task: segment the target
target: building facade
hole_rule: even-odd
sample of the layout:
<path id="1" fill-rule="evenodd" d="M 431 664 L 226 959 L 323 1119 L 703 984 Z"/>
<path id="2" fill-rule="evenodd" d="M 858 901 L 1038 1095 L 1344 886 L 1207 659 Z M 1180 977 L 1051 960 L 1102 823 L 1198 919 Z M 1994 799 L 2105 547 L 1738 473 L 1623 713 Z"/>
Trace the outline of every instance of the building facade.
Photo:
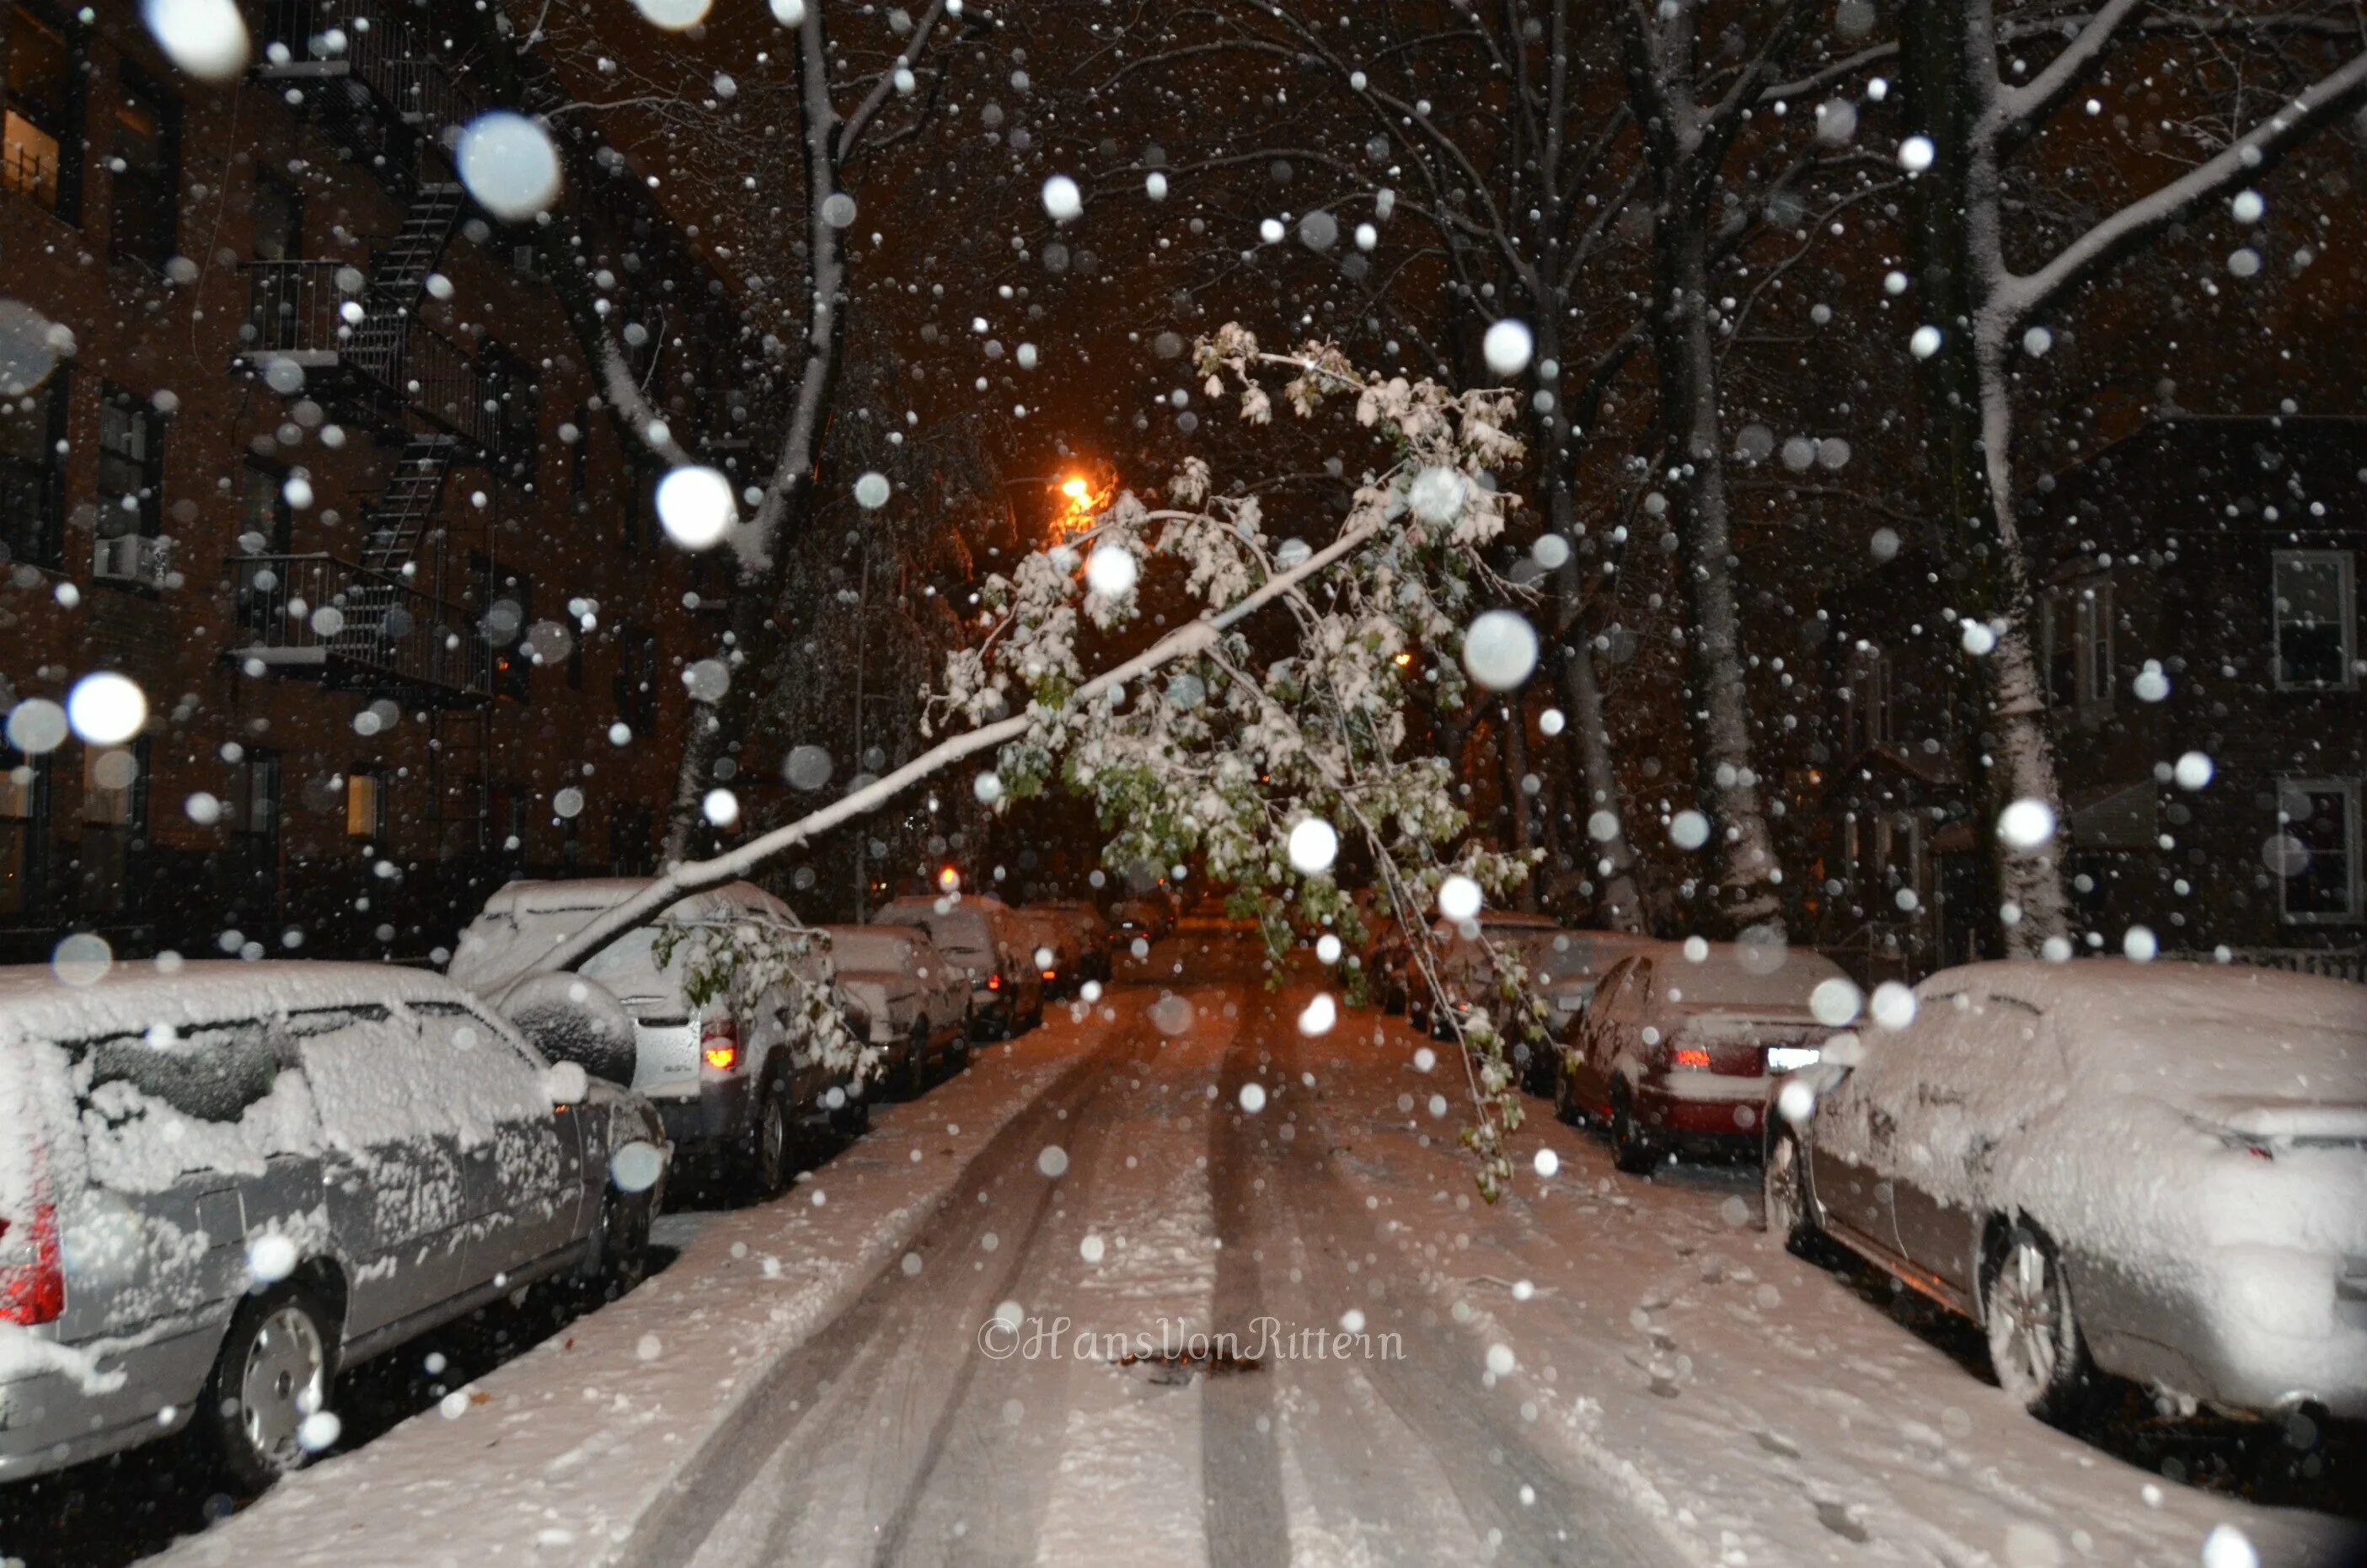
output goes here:
<path id="1" fill-rule="evenodd" d="M 2367 419 L 2168 415 L 2040 485 L 2025 507 L 2024 530 L 2037 596 L 2034 632 L 2065 808 L 2058 830 L 2082 948 L 2111 953 L 2152 942 L 2166 955 L 2233 957 L 2367 978 L 2367 863 L 2362 863 L 2361 794 L 2367 784 L 2367 663 L 2359 638 L 2358 570 L 2367 557 Z M 1993 925 L 1980 878 L 1980 792 L 1965 788 L 1960 629 L 1946 618 L 1951 574 L 1945 560 L 1911 548 L 1830 597 L 1825 675 L 1831 699 L 1819 742 L 1814 856 L 1824 902 L 1812 929 L 1873 974 L 1914 976 L 1980 954 Z"/>
<path id="2" fill-rule="evenodd" d="M 46 959 L 63 932 L 95 931 L 117 949 L 425 957 L 507 876 L 648 871 L 675 783 L 684 663 L 713 650 L 720 565 L 664 546 L 649 503 L 654 466 L 604 411 L 549 258 L 574 253 L 611 314 L 660 410 L 697 402 L 682 427 L 723 431 L 742 334 L 729 291 L 619 170 L 572 155 L 560 231 L 495 223 L 470 203 L 450 162 L 451 133 L 484 105 L 468 58 L 422 8 L 375 18 L 305 6 L 250 16 L 259 59 L 237 83 L 194 84 L 159 57 L 128 0 L 81 12 L 28 0 L 8 8 L 0 222 L 0 704 L 12 716 L 0 770 L 0 958 Z M 57 732 L 56 709 L 94 671 L 126 675 L 147 699 L 139 732 L 108 745 Z"/>

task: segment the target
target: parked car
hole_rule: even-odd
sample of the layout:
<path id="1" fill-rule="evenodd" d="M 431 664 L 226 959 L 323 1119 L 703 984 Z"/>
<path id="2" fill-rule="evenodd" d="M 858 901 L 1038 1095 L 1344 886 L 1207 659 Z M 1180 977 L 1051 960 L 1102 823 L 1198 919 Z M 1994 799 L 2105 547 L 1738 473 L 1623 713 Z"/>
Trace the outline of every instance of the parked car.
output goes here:
<path id="1" fill-rule="evenodd" d="M 903 925 L 848 925 L 825 926 L 836 989 L 850 1029 L 885 1053 L 884 1081 L 900 1084 L 907 1093 L 919 1093 L 940 1066 L 957 1070 L 966 1062 L 970 1019 L 970 990 L 968 976 L 936 949 L 925 931 Z"/>
<path id="2" fill-rule="evenodd" d="M 1443 999 L 1416 973 L 1408 973 L 1408 1021 L 1438 1039 L 1452 1036 L 1447 1012 L 1458 1019 L 1468 1015 L 1476 1005 L 1501 1020 L 1504 1010 L 1495 992 L 1488 946 L 1546 939 L 1561 930 L 1550 917 L 1519 911 L 1490 909 L 1468 924 L 1443 919 L 1433 922 L 1434 960 Z"/>
<path id="3" fill-rule="evenodd" d="M 658 1116 L 644 1099 L 547 1058 L 478 999 L 437 975 L 379 964 L 217 962 L 121 965 L 87 987 L 65 984 L 47 965 L 0 968 L 0 1482 L 39 1474 L 191 1428 L 237 1489 L 258 1490 L 334 1437 L 314 1416 L 340 1371 L 498 1297 L 554 1276 L 606 1274 L 627 1289 L 643 1274 L 650 1220 L 663 1200 L 668 1151 Z"/>
<path id="4" fill-rule="evenodd" d="M 1567 1120 L 1585 1113 L 1608 1121 L 1614 1161 L 1622 1171 L 1644 1173 L 1670 1153 L 1758 1153 L 1762 1112 L 1773 1077 L 1810 1063 L 1829 1032 L 1811 1009 L 1812 993 L 1829 981 L 1855 989 L 1833 962 L 1805 948 L 1698 942 L 1653 947 L 1621 959 L 1603 979 L 1589 1006 L 1563 1033 L 1562 1070 L 1556 1081 L 1556 1109 Z"/>
<path id="5" fill-rule="evenodd" d="M 1126 899 L 1114 904 L 1110 913 L 1110 923 L 1114 933 L 1121 943 L 1129 943 L 1138 939 L 1148 942 L 1161 940 L 1172 927 L 1172 916 L 1164 902 L 1147 899 Z"/>
<path id="6" fill-rule="evenodd" d="M 1065 919 L 1076 934 L 1079 945 L 1078 975 L 1081 982 L 1090 980 L 1106 984 L 1111 978 L 1114 937 L 1109 924 L 1095 905 L 1083 900 L 1050 902 L 1038 907 Z"/>
<path id="7" fill-rule="evenodd" d="M 1535 1045 L 1516 1028 L 1506 1041 L 1524 1089 L 1541 1095 L 1551 1095 L 1561 1054 L 1556 1045 L 1583 1012 L 1603 977 L 1621 959 L 1660 944 L 1648 936 L 1622 932 L 1569 930 L 1546 918 L 1508 912 L 1482 916 L 1476 935 L 1455 931 L 1445 942 L 1439 964 L 1450 1007 L 1464 1015 L 1476 1006 L 1487 1009 L 1501 1024 L 1512 1017 L 1499 980 L 1494 953 L 1508 953 L 1525 969 L 1529 990 L 1547 1010 L 1540 1024 L 1546 1040 Z"/>
<path id="8" fill-rule="evenodd" d="M 1031 905 L 1013 911 L 1027 944 L 1027 952 L 1048 998 L 1070 995 L 1083 983 L 1080 971 L 1082 956 L 1081 936 L 1075 925 L 1059 911 Z"/>
<path id="9" fill-rule="evenodd" d="M 1788 1111 L 1770 1121 L 1764 1177 L 1769 1227 L 1796 1243 L 1827 1235 L 1984 1329 L 1998 1382 L 2037 1415 L 2062 1413 L 2090 1367 L 2237 1412 L 2286 1413 L 2316 1405 L 2342 1417 L 2367 1416 L 2367 988 L 2326 978 L 2245 968 L 2098 960 L 1992 963 L 1946 969 L 1920 983 L 1910 1022 L 1836 1038 L 1824 1058 L 1784 1088 Z"/>
<path id="10" fill-rule="evenodd" d="M 1041 1022 L 1045 990 L 1031 948 L 1011 907 L 990 895 L 951 894 L 909 897 L 893 900 L 875 914 L 875 923 L 922 928 L 943 954 L 965 971 L 970 984 L 973 1030 L 983 1037 L 1009 1038 Z"/>
<path id="11" fill-rule="evenodd" d="M 844 1064 L 832 1065 L 828 1045 L 841 1029 L 819 950 L 800 953 L 801 930 L 787 905 L 751 883 L 736 882 L 693 895 L 623 935 L 577 967 L 619 998 L 635 1023 L 630 1086 L 658 1107 L 668 1134 L 685 1156 L 724 1167 L 728 1178 L 764 1197 L 784 1192 L 794 1176 L 801 1145 L 828 1124 L 846 1133 L 861 1125 L 868 1102 Z M 495 893 L 460 937 L 448 967 L 449 977 L 497 1006 L 558 946 L 598 916 L 646 890 L 650 878 L 605 878 L 509 884 Z M 772 956 L 725 994 L 691 999 L 700 953 L 732 945 Z"/>

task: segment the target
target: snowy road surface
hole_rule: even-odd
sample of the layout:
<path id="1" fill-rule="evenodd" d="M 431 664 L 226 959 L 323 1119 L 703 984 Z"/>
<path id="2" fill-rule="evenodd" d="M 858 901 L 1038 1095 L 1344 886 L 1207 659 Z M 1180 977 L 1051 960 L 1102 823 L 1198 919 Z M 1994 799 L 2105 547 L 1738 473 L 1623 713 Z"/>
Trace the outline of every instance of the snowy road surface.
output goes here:
<path id="1" fill-rule="evenodd" d="M 1748 1172 L 1619 1179 L 1592 1138 L 1541 1120 L 1521 1132 L 1522 1178 L 1500 1205 L 1480 1203 L 1454 1136 L 1464 1105 L 1455 1056 L 1441 1050 L 1425 1072 L 1402 1022 L 1355 1010 L 1312 1040 L 1295 1028 L 1313 979 L 1265 992 L 1249 943 L 1189 928 L 1093 1010 L 1055 1008 L 1049 1025 L 913 1103 L 883 1111 L 876 1131 L 775 1206 L 670 1221 L 685 1250 L 663 1276 L 357 1452 L 325 1462 L 162 1560 L 178 1563 L 604 1563 L 693 1568 L 854 1562 L 1588 1562 L 2196 1563 L 2214 1527 L 2236 1529 L 2269 1563 L 2342 1562 L 2343 1529 L 2323 1517 L 2264 1509 L 2164 1482 L 2024 1416 L 1933 1344 L 1761 1235 Z M 1559 1161 L 1549 1177 L 1524 1162 L 1540 1146 Z"/>

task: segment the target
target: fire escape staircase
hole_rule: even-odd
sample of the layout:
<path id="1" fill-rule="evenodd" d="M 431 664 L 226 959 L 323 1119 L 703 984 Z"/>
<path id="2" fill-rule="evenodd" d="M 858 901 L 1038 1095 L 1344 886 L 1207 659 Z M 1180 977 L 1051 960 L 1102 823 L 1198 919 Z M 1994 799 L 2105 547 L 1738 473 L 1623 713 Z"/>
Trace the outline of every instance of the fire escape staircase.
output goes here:
<path id="1" fill-rule="evenodd" d="M 334 261 L 253 262 L 251 329 L 239 355 L 243 368 L 287 396 L 300 389 L 345 421 L 400 446 L 385 487 L 361 507 L 358 561 L 320 557 L 235 557 L 244 642 L 232 658 L 370 689 L 394 687 L 432 706 L 469 706 L 490 700 L 492 655 L 459 606 L 430 597 L 416 579 L 454 466 L 497 457 L 501 425 L 487 410 L 488 378 L 465 350 L 421 320 L 428 282 L 469 207 L 440 140 L 445 128 L 467 121 L 479 106 L 407 22 L 323 17 L 315 6 L 283 4 L 266 22 L 287 44 L 285 60 L 266 59 L 256 73 L 308 112 L 350 159 L 368 164 L 407 205 L 402 222 L 363 269 Z"/>

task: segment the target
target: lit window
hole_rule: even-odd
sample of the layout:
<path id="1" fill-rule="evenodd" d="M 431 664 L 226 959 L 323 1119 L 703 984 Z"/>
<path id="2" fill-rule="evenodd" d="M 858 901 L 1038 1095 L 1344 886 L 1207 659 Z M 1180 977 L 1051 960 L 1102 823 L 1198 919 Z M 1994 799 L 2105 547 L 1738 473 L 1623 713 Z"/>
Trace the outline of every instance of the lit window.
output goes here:
<path id="1" fill-rule="evenodd" d="M 371 772 L 356 771 L 347 774 L 345 782 L 346 832 L 349 839 L 376 840 L 383 837 L 386 806 L 382 776 Z"/>

